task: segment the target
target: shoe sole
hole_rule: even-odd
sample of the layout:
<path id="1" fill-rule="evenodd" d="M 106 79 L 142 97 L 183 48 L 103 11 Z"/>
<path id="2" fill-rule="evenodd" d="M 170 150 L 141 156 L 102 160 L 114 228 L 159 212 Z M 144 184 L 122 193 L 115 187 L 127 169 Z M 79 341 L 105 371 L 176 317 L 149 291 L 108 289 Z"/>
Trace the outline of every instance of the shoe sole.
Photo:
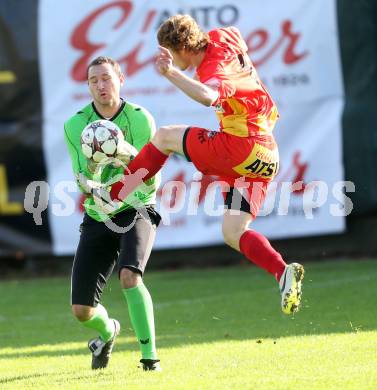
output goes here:
<path id="1" fill-rule="evenodd" d="M 140 361 L 142 364 L 143 371 L 152 371 L 161 372 L 162 370 L 158 358 L 157 360 L 151 359 L 141 359 Z M 146 362 L 151 361 L 149 364 Z"/>
<path id="2" fill-rule="evenodd" d="M 286 285 L 290 286 L 289 290 L 284 293 L 282 299 L 282 309 L 283 313 L 287 314 L 291 314 L 297 312 L 300 306 L 302 294 L 302 283 L 304 276 L 304 268 L 301 264 L 293 263 L 291 269 L 293 270 L 287 270 L 286 281 Z"/>

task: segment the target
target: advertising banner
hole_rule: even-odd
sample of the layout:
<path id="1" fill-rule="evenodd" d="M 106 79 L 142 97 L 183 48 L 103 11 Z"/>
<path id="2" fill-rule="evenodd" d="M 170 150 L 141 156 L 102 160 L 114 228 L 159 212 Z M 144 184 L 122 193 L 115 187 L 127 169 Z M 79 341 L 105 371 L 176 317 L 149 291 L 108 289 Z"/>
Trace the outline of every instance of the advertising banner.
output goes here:
<path id="1" fill-rule="evenodd" d="M 261 78 L 277 104 L 281 116 L 274 131 L 280 149 L 281 165 L 280 172 L 271 186 L 265 204 L 252 226 L 272 239 L 341 232 L 345 228 L 343 185 L 341 118 L 344 97 L 339 55 L 335 0 L 310 2 L 299 0 L 281 3 L 267 0 L 262 4 L 255 0 L 234 2 L 213 0 L 169 1 L 135 1 L 67 0 L 63 2 L 41 0 L 39 6 L 39 36 L 40 68 L 43 103 L 43 145 L 48 170 L 49 196 L 48 211 L 55 255 L 73 253 L 78 241 L 82 212 L 79 205 L 82 198 L 75 186 L 70 162 L 63 138 L 63 123 L 91 100 L 86 81 L 87 64 L 98 55 L 111 56 L 119 62 L 126 76 L 122 97 L 126 100 L 142 105 L 151 112 L 157 122 L 157 127 L 170 124 L 184 124 L 216 130 L 218 126 L 213 110 L 191 100 L 157 73 L 153 59 L 158 51 L 156 32 L 159 26 L 167 17 L 179 13 L 191 14 L 204 30 L 233 25 L 239 28 L 249 48 L 249 54 Z M 192 165 L 179 156 L 173 156 L 162 171 L 162 181 L 158 198 L 158 208 L 163 217 L 157 237 L 156 248 L 165 248 L 209 245 L 221 243 L 222 198 L 215 177 L 201 176 Z"/>

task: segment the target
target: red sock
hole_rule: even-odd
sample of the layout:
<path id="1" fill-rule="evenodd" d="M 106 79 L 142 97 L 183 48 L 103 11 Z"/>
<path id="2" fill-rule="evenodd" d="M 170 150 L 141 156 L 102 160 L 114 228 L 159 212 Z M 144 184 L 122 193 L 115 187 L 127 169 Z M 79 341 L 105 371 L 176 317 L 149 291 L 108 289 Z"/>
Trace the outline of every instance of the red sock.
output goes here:
<path id="1" fill-rule="evenodd" d="M 273 249 L 267 238 L 258 232 L 251 230 L 246 230 L 241 237 L 239 242 L 240 250 L 247 258 L 249 260 L 273 275 L 278 282 L 281 276 L 284 271 L 286 264 L 279 253 Z"/>
<path id="2" fill-rule="evenodd" d="M 113 200 L 124 200 L 137 186 L 156 175 L 156 174 L 162 167 L 168 158 L 169 156 L 162 152 L 151 143 L 147 143 L 140 151 L 135 158 L 135 159 L 130 162 L 125 170 L 124 174 L 125 176 L 123 180 L 112 185 L 110 195 Z"/>

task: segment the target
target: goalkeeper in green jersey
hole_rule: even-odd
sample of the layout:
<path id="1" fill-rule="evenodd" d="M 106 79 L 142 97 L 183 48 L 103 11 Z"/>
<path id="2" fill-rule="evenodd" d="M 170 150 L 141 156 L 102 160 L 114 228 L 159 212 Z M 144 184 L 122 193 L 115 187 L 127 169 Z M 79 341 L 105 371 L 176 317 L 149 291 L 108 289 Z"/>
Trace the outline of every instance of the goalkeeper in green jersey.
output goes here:
<path id="1" fill-rule="evenodd" d="M 132 195 L 137 202 L 121 202 L 110 214 L 103 211 L 96 200 L 94 190 L 102 185 L 102 189 L 124 169 L 111 164 L 99 169 L 86 159 L 81 150 L 80 141 L 81 132 L 90 123 L 96 120 L 105 119 L 112 121 L 122 130 L 125 140 L 139 150 L 151 139 L 155 132 L 155 123 L 149 112 L 142 107 L 124 100 L 120 96 L 120 89 L 125 79 L 118 63 L 108 57 L 98 57 L 89 64 L 87 72 L 88 84 L 93 101 L 78 112 L 65 123 L 64 128 L 65 140 L 72 163 L 74 173 L 80 188 L 87 195 L 84 203 L 85 213 L 80 229 L 81 234 L 72 269 L 71 301 L 73 314 L 84 326 L 98 332 L 98 337 L 89 341 L 88 345 L 92 355 L 92 369 L 105 368 L 108 364 L 115 339 L 120 330 L 119 322 L 109 317 L 105 308 L 100 302 L 103 289 L 116 265 L 123 294 L 127 302 L 130 318 L 140 346 L 142 358 L 141 362 L 144 370 L 160 370 L 155 344 L 155 335 L 153 305 L 151 297 L 142 279 L 143 274 L 153 246 L 157 227 L 161 218 L 155 209 L 156 193 L 158 178 L 154 177 L 142 189 L 138 188 Z M 120 231 L 111 227 L 119 227 Z"/>

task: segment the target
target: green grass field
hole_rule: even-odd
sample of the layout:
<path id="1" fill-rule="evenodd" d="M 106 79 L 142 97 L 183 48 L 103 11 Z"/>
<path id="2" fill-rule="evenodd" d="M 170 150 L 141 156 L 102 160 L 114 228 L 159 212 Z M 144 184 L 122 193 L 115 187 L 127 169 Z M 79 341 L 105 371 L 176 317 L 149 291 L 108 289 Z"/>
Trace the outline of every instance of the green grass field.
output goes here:
<path id="1" fill-rule="evenodd" d="M 138 366 L 139 352 L 117 280 L 113 278 L 103 296 L 103 301 L 111 316 L 119 319 L 123 327 L 108 368 L 97 373 L 90 370 L 90 355 L 85 344 L 94 334 L 80 326 L 71 315 L 69 305 L 70 277 L 33 280 L 0 281 L 0 389 L 122 389 L 343 389 L 377 389 L 377 261 L 341 261 L 306 264 L 306 272 L 302 310 L 293 317 L 285 316 L 280 312 L 279 293 L 273 279 L 255 267 L 233 267 L 198 270 L 148 272 L 144 280 L 154 298 L 158 349 L 164 372 L 142 372 Z"/>

